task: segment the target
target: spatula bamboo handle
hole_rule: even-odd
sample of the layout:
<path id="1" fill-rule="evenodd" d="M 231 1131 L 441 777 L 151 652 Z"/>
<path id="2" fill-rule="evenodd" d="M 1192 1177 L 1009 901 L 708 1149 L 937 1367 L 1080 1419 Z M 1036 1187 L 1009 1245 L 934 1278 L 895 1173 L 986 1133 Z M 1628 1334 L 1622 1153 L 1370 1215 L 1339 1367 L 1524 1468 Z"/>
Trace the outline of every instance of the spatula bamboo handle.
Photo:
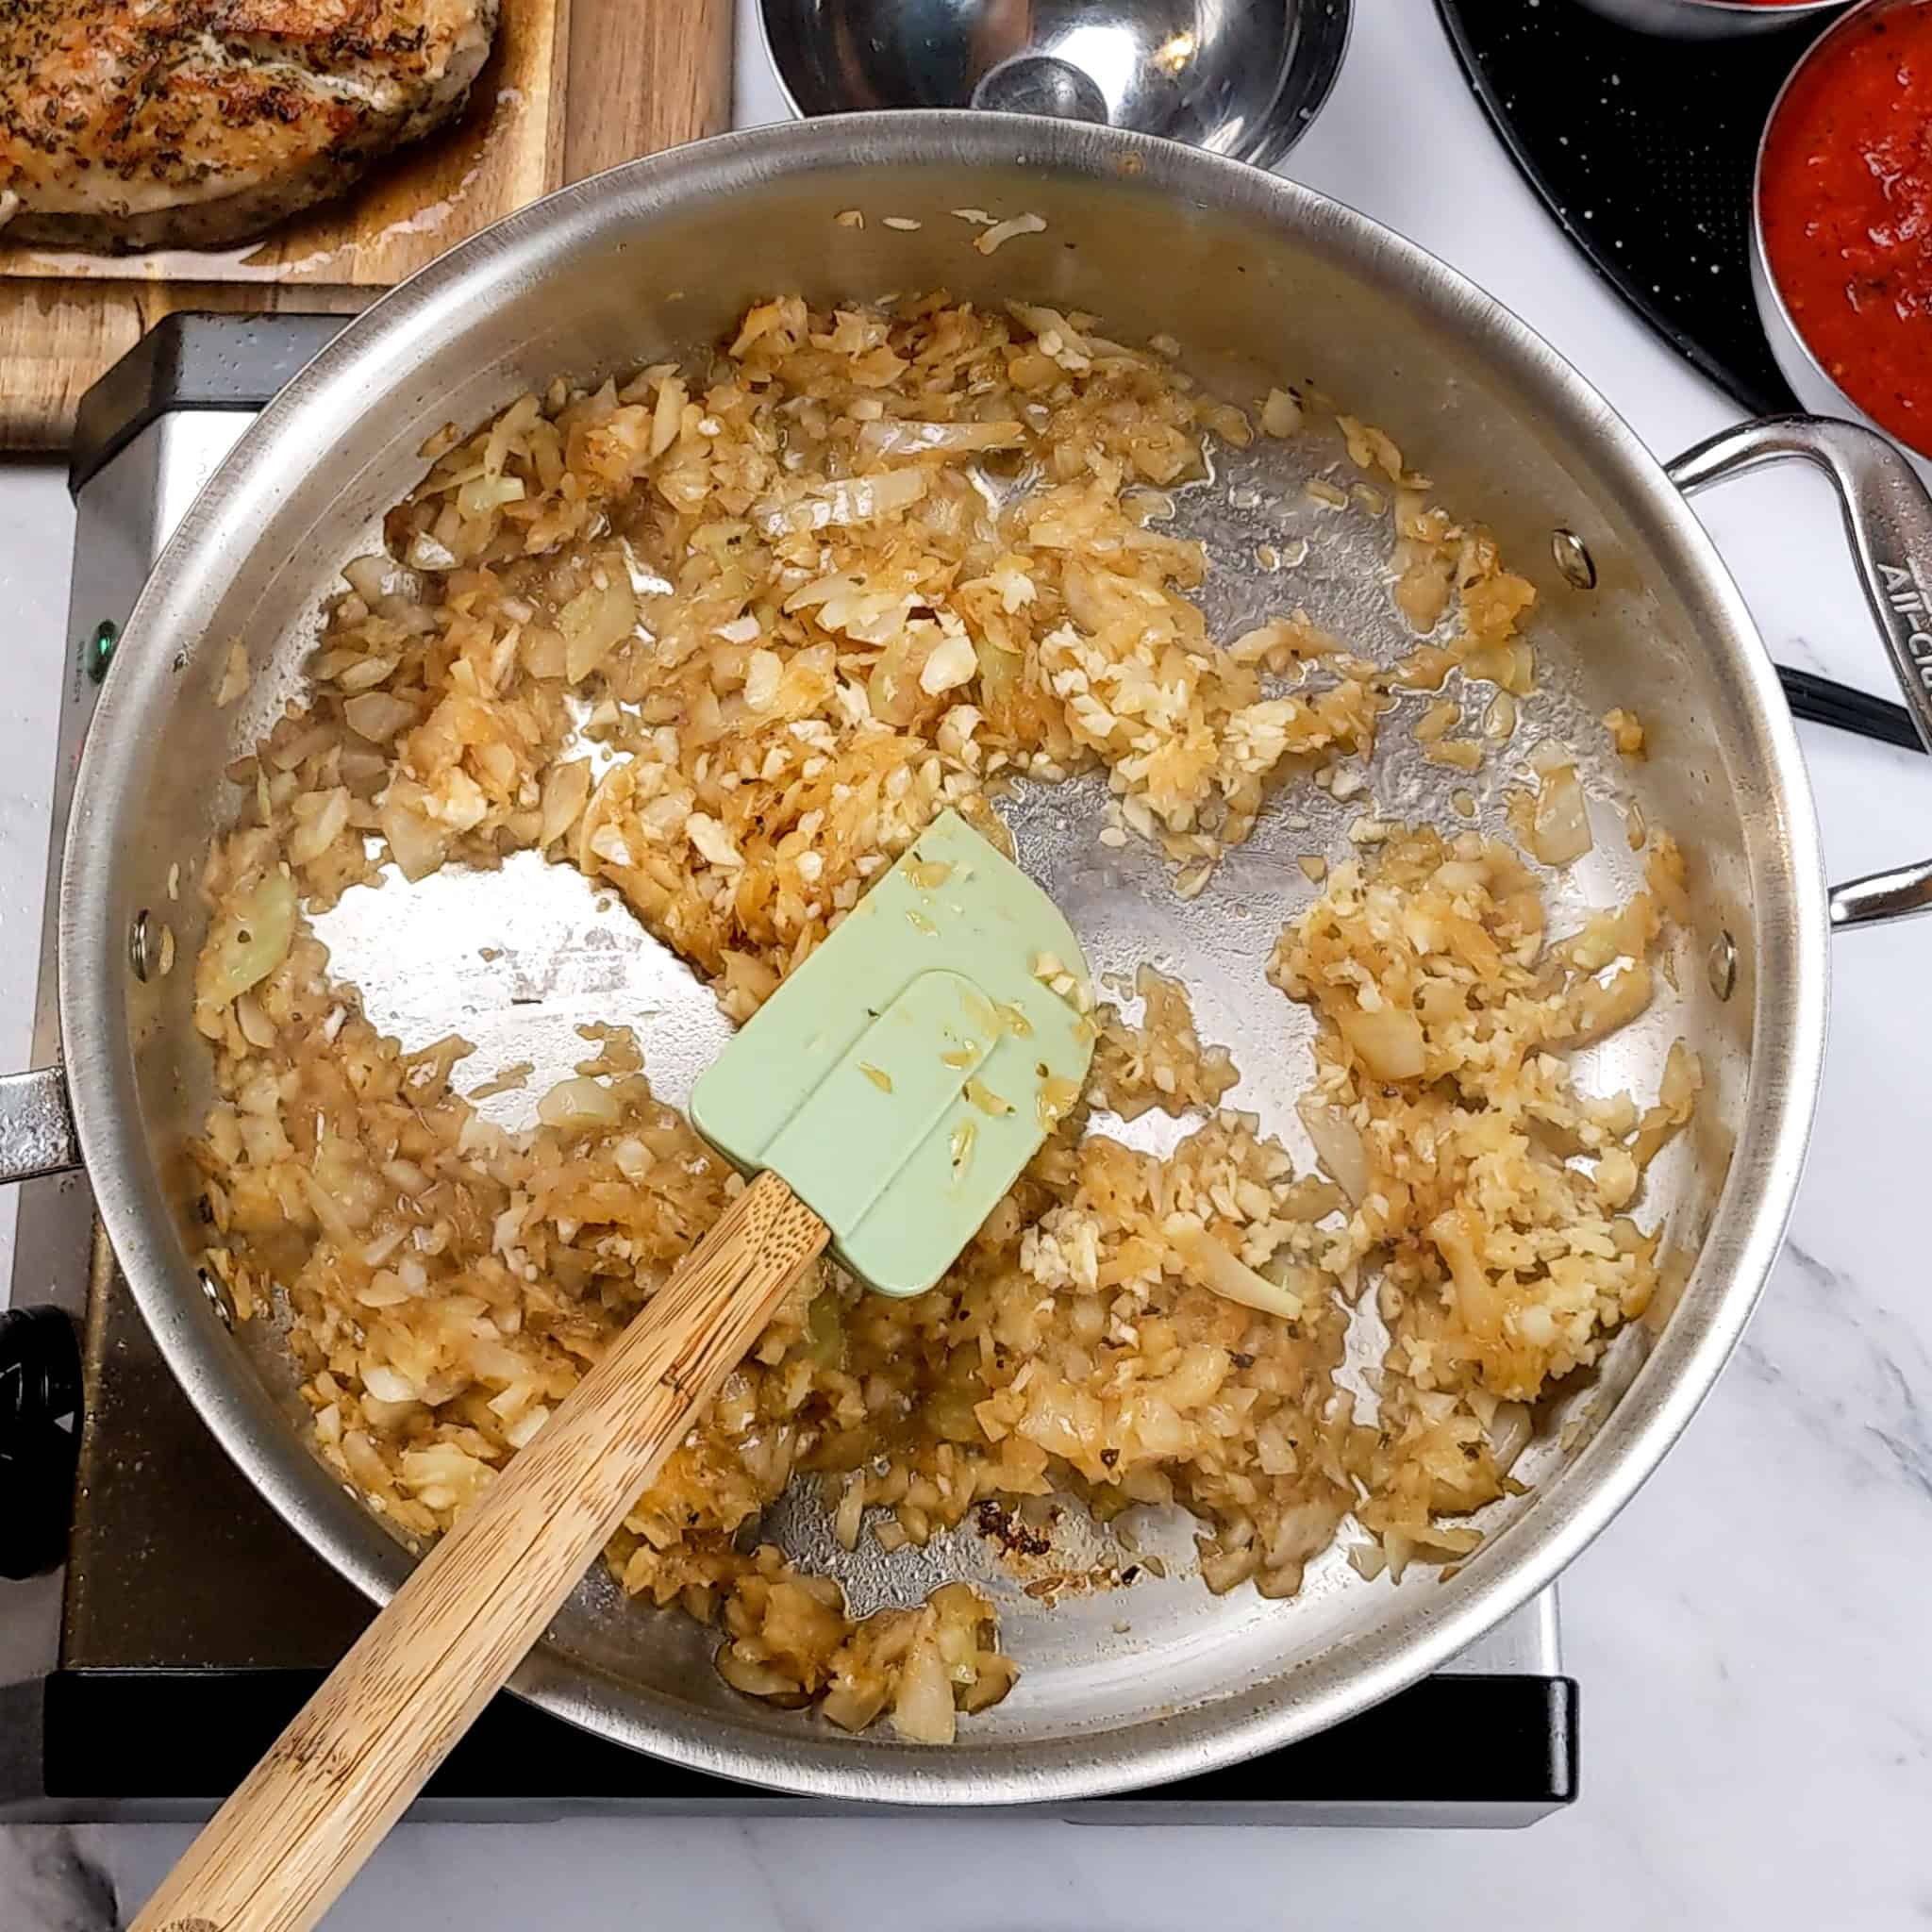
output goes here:
<path id="1" fill-rule="evenodd" d="M 129 1932 L 303 1932 L 315 1924 L 491 1696 L 508 1681 L 618 1524 L 827 1240 L 827 1228 L 774 1174 L 752 1183 L 502 1476 L 430 1553 L 193 1843 L 129 1927 Z"/>

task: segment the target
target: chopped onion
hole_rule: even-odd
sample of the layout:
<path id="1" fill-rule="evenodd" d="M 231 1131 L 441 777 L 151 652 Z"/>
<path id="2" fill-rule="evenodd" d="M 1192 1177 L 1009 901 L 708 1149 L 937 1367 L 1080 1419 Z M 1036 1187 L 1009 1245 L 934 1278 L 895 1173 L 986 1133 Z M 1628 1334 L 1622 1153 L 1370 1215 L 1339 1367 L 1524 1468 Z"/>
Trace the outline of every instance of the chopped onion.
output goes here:
<path id="1" fill-rule="evenodd" d="M 1371 1190 L 1371 1172 L 1368 1155 L 1357 1128 L 1340 1109 L 1309 1096 L 1304 1096 L 1297 1104 L 1297 1111 L 1322 1166 L 1354 1204 L 1360 1205 Z"/>
<path id="2" fill-rule="evenodd" d="M 415 1385 L 392 1368 L 379 1364 L 366 1364 L 362 1372 L 363 1386 L 369 1393 L 385 1402 L 410 1402 L 415 1400 L 418 1392 Z"/>
<path id="3" fill-rule="evenodd" d="M 569 1131 L 615 1125 L 621 1113 L 617 1099 L 608 1087 L 592 1076 L 582 1075 L 561 1081 L 548 1091 L 538 1103 L 538 1118 L 543 1124 Z"/>
<path id="4" fill-rule="evenodd" d="M 1585 978 L 1573 989 L 1569 1001 L 1572 1028 L 1566 1043 L 1575 1048 L 1591 1044 L 1610 1035 L 1641 1015 L 1649 1005 L 1654 993 L 1654 974 L 1646 960 L 1632 960 L 1611 974 L 1607 980 Z"/>
<path id="5" fill-rule="evenodd" d="M 847 1478 L 834 1516 L 834 1533 L 841 1548 L 849 1552 L 856 1550 L 862 1524 L 865 1492 L 863 1477 L 856 1474 Z"/>
<path id="6" fill-rule="evenodd" d="M 1565 765 L 1542 773 L 1526 841 L 1536 859 L 1553 867 L 1571 863 L 1590 853 L 1593 844 L 1582 786 L 1574 765 Z"/>
<path id="7" fill-rule="evenodd" d="M 1273 438 L 1281 439 L 1292 435 L 1301 425 L 1303 411 L 1299 400 L 1289 392 L 1278 389 L 1271 389 L 1262 407 L 1261 425 L 1264 433 Z"/>
<path id="8" fill-rule="evenodd" d="M 298 823 L 289 841 L 288 855 L 291 863 L 296 865 L 310 863 L 327 851 L 347 824 L 352 799 L 346 787 L 335 787 L 325 792 L 306 795 L 321 802 L 309 816 Z M 307 801 L 297 800 L 298 809 Z"/>
<path id="9" fill-rule="evenodd" d="M 1674 1042 L 1668 1054 L 1659 1088 L 1659 1108 L 1687 1116 L 1703 1086 L 1703 1068 L 1699 1058 L 1681 1039 Z"/>
<path id="10" fill-rule="evenodd" d="M 362 1249 L 361 1257 L 364 1264 L 372 1268 L 380 1268 L 393 1254 L 407 1237 L 408 1228 L 397 1227 L 377 1238 Z"/>
<path id="11" fill-rule="evenodd" d="M 561 677 L 565 670 L 565 647 L 561 633 L 546 625 L 529 624 L 524 628 L 519 642 L 519 655 L 530 676 L 541 678 Z"/>
<path id="12" fill-rule="evenodd" d="M 277 1036 L 275 1027 L 252 994 L 243 993 L 235 1003 L 236 1019 L 244 1038 L 257 1048 L 265 1051 L 274 1046 Z M 249 1123 L 245 1120 L 242 1124 L 245 1133 Z M 282 1147 L 285 1152 L 287 1144 L 284 1140 Z"/>
<path id="13" fill-rule="evenodd" d="M 512 1449 L 522 1449 L 538 1434 L 549 1419 L 551 1411 L 545 1404 L 532 1405 L 520 1419 L 506 1429 L 506 1438 Z"/>
<path id="14" fill-rule="evenodd" d="M 732 1687 L 748 1695 L 764 1698 L 790 1699 L 797 1696 L 800 1687 L 796 1681 L 770 1665 L 745 1655 L 741 1647 L 735 1643 L 726 1643 L 718 1652 L 714 1660 L 718 1671 Z"/>
<path id="15" fill-rule="evenodd" d="M 385 1178 L 406 1195 L 415 1197 L 427 1191 L 431 1184 L 430 1178 L 416 1162 L 399 1157 L 382 1162 L 380 1171 Z"/>
<path id="16" fill-rule="evenodd" d="M 1304 1311 L 1304 1299 L 1294 1289 L 1275 1282 L 1249 1268 L 1202 1227 L 1177 1229 L 1171 1237 L 1174 1245 L 1196 1274 L 1198 1284 L 1237 1304 L 1290 1321 L 1297 1320 Z"/>
<path id="17" fill-rule="evenodd" d="M 391 855 L 407 879 L 413 883 L 440 869 L 447 851 L 447 833 L 412 809 L 397 795 L 399 788 L 392 786 L 380 809 L 379 824 Z"/>
<path id="18" fill-rule="evenodd" d="M 895 457 L 925 452 L 971 452 L 1017 445 L 1023 438 L 1022 426 L 1016 422 L 948 424 L 890 419 L 866 424 L 860 430 L 857 443 L 861 455 L 869 457 Z"/>
<path id="19" fill-rule="evenodd" d="M 927 494 L 927 475 L 923 469 L 909 467 L 863 477 L 837 479 L 792 502 L 778 505 L 769 501 L 755 508 L 753 518 L 764 535 L 774 536 L 865 523 L 910 506 Z"/>
<path id="20" fill-rule="evenodd" d="M 1527 1406 L 1519 1402 L 1498 1403 L 1488 1431 L 1491 1452 L 1499 1474 L 1507 1474 L 1530 1441 L 1533 1428 L 1532 1413 Z"/>
<path id="21" fill-rule="evenodd" d="M 993 225 L 974 237 L 973 245 L 980 254 L 990 256 L 1007 242 L 1017 237 L 1043 231 L 1048 225 L 1041 216 L 1028 212 Z"/>
<path id="22" fill-rule="evenodd" d="M 325 1237 L 340 1248 L 349 1250 L 358 1245 L 356 1231 L 340 1206 L 308 1169 L 298 1169 L 297 1176 L 300 1187 Z"/>
<path id="23" fill-rule="evenodd" d="M 683 409 L 688 399 L 686 384 L 675 375 L 667 375 L 659 384 L 654 412 L 649 454 L 654 459 L 663 454 L 676 439 L 681 426 Z"/>
<path id="24" fill-rule="evenodd" d="M 444 572 L 453 568 L 457 560 L 454 553 L 428 531 L 422 531 L 413 538 L 407 553 L 407 561 L 412 569 L 427 572 Z"/>
<path id="25" fill-rule="evenodd" d="M 554 765 L 546 774 L 541 794 L 541 815 L 538 845 L 546 845 L 568 831 L 581 814 L 589 794 L 591 774 L 588 760 L 575 759 Z"/>
<path id="26" fill-rule="evenodd" d="M 350 665 L 337 674 L 336 682 L 345 691 L 352 692 L 365 691 L 385 681 L 394 671 L 399 660 L 395 657 L 371 656 Z"/>
<path id="27" fill-rule="evenodd" d="M 632 633 L 638 621 L 635 597 L 626 575 L 609 574 L 602 590 L 591 586 L 572 598 L 558 614 L 558 625 L 566 641 L 565 675 L 570 683 L 577 683 L 600 666 L 614 646 Z"/>
<path id="28" fill-rule="evenodd" d="M 203 987 L 204 995 L 218 1006 L 228 1003 L 265 978 L 287 957 L 292 938 L 296 908 L 295 887 L 290 878 L 278 873 L 267 875 L 239 902 L 219 928 L 209 954 L 212 970 Z"/>
<path id="29" fill-rule="evenodd" d="M 917 716 L 920 708 L 919 681 L 908 659 L 919 634 L 908 627 L 889 643 L 868 673 L 866 690 L 872 716 L 890 724 L 905 725 Z"/>
<path id="30" fill-rule="evenodd" d="M 1421 1077 L 1425 1066 L 1425 1045 L 1421 1023 L 1412 1011 L 1386 1007 L 1374 1010 L 1359 1010 L 1341 1016 L 1340 1028 L 1353 1050 L 1376 1079 L 1394 1082 Z"/>
<path id="31" fill-rule="evenodd" d="M 897 1734 L 909 1741 L 932 1744 L 950 1744 L 956 1736 L 957 1723 L 952 1687 L 939 1644 L 935 1638 L 922 1633 L 906 1660 L 892 1706 L 891 1722 Z"/>
<path id="32" fill-rule="evenodd" d="M 1464 679 L 1491 681 L 1518 696 L 1528 695 L 1534 689 L 1534 654 L 1528 643 L 1519 639 L 1505 643 L 1492 645 L 1470 654 L 1463 661 Z"/>
<path id="33" fill-rule="evenodd" d="M 225 708 L 245 693 L 253 677 L 245 647 L 238 638 L 231 645 L 214 702 L 218 708 Z"/>
<path id="34" fill-rule="evenodd" d="M 341 575 L 352 590 L 373 608 L 384 597 L 398 590 L 405 575 L 389 556 L 380 552 L 367 554 L 353 559 L 343 567 Z"/>
<path id="35" fill-rule="evenodd" d="M 920 672 L 919 688 L 929 695 L 937 695 L 968 683 L 977 671 L 977 657 L 970 638 L 962 632 L 943 638 L 927 657 Z"/>
<path id="36" fill-rule="evenodd" d="M 467 517 L 484 517 L 505 504 L 523 500 L 526 488 L 521 478 L 499 475 L 495 476 L 479 476 L 463 484 L 457 494 L 458 508 Z"/>
<path id="37" fill-rule="evenodd" d="M 389 692 L 373 691 L 361 693 L 347 700 L 343 708 L 344 717 L 351 729 L 375 743 L 385 743 L 416 722 L 417 712 L 414 705 Z"/>
<path id="38" fill-rule="evenodd" d="M 290 738 L 272 741 L 265 752 L 268 762 L 280 771 L 293 770 L 308 758 L 327 750 L 336 742 L 336 733 L 327 722 L 324 721 L 311 725 Z"/>
<path id="39" fill-rule="evenodd" d="M 526 392 L 506 410 L 492 425 L 486 444 L 482 467 L 484 475 L 494 476 L 502 472 L 515 444 L 537 424 L 540 414 L 540 404 L 535 394 Z"/>

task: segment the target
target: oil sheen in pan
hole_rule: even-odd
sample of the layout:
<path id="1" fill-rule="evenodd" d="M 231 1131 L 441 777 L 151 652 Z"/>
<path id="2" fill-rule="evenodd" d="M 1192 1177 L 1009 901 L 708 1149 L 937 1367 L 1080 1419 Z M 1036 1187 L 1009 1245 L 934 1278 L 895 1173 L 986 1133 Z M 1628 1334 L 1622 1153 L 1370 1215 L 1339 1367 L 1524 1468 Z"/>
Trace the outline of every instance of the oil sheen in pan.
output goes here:
<path id="1" fill-rule="evenodd" d="M 1503 802 L 1537 743 L 1555 738 L 1574 747 L 1597 837 L 1592 853 L 1546 883 L 1555 932 L 1581 924 L 1584 908 L 1620 902 L 1641 884 L 1641 858 L 1627 850 L 1624 814 L 1633 796 L 1596 721 L 1546 654 L 1512 736 L 1470 774 L 1425 762 L 1411 734 L 1414 722 L 1442 692 L 1403 692 L 1382 722 L 1374 761 L 1342 760 L 1326 788 L 1293 779 L 1277 790 L 1247 844 L 1229 851 L 1197 898 L 1178 895 L 1168 862 L 1146 843 L 1100 844 L 1105 776 L 1022 787 L 1002 806 L 1024 864 L 1073 922 L 1107 995 L 1133 1016 L 1132 978 L 1143 961 L 1187 984 L 1203 1039 L 1228 1045 L 1242 1077 L 1224 1104 L 1257 1116 L 1306 1171 L 1315 1158 L 1294 1108 L 1311 1075 L 1311 1017 L 1266 981 L 1265 965 L 1281 924 L 1315 894 L 1299 858 L 1355 856 L 1348 828 L 1365 815 L 1508 835 Z M 508 1128 L 530 1124 L 538 1096 L 589 1051 L 575 1028 L 592 1021 L 638 1025 L 654 1087 L 675 1102 L 725 1038 L 724 1022 L 666 1037 L 650 1021 L 676 1004 L 650 980 L 650 950 L 625 947 L 634 918 L 616 894 L 531 853 L 491 874 L 450 868 L 412 887 L 392 875 L 379 893 L 354 891 L 314 923 L 341 975 L 360 987 L 372 1020 L 415 1045 L 459 1030 L 479 1048 L 458 1078 L 465 1090 L 526 1062 L 527 1077 L 480 1104 Z M 1027 1529 L 1048 1548 L 1018 1555 L 968 1523 L 888 1557 L 866 1535 L 853 1553 L 840 1548 L 814 1487 L 795 1484 L 767 1516 L 760 1532 L 807 1569 L 839 1577 L 856 1612 L 912 1602 L 952 1578 L 974 1579 L 998 1601 L 1006 1644 L 1030 1671 L 1132 1672 L 1136 1657 L 1167 1643 L 1207 1641 L 1279 1609 L 1246 1589 L 1210 1599 L 1196 1573 L 1193 1520 L 1178 1509 L 1132 1508 L 1105 1531 L 1067 1503 Z M 1212 440 L 1208 475 L 1170 491 L 1158 526 L 1205 544 L 1208 575 L 1197 594 L 1217 641 L 1297 608 L 1371 660 L 1391 662 L 1417 641 L 1391 599 L 1393 492 L 1386 478 L 1356 469 L 1333 427 L 1312 425 L 1287 441 L 1259 436 L 1244 450 Z M 1677 1023 L 1667 997 L 1581 1059 L 1586 1090 L 1648 1091 Z M 1550 1418 L 1516 1470 L 1532 1484 L 1562 1458 L 1557 1436 L 1635 1372 L 1634 1334 Z M 1310 1565 L 1291 1613 L 1313 1622 L 1339 1621 L 1341 1593 L 1363 1586 L 1345 1562 L 1352 1521 Z M 1372 1411 L 1369 1380 L 1388 1338 L 1370 1293 L 1356 1309 L 1341 1382 Z M 1154 1112 L 1131 1123 L 1096 1115 L 1095 1125 L 1153 1152 L 1172 1146 L 1192 1124 Z M 1465 735 L 1478 736 L 1493 688 L 1474 682 L 1461 690 Z M 1124 1575 L 1130 1585 L 1094 1588 L 1083 1579 Z M 1474 1520 L 1499 1523 L 1507 1500 Z M 617 1596 L 601 1572 L 591 1588 Z"/>

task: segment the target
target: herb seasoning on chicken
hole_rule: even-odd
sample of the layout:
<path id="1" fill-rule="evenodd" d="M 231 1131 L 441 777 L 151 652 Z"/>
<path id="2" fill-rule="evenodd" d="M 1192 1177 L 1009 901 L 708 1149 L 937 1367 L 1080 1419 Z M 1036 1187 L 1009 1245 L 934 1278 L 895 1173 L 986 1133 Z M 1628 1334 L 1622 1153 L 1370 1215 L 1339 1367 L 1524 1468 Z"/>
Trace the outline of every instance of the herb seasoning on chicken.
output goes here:
<path id="1" fill-rule="evenodd" d="M 343 193 L 395 147 L 427 134 L 460 111 L 495 35 L 499 0 L 14 0 L 0 8 L 0 219 L 8 241 L 105 252 L 228 245 L 256 237 L 299 210 Z"/>

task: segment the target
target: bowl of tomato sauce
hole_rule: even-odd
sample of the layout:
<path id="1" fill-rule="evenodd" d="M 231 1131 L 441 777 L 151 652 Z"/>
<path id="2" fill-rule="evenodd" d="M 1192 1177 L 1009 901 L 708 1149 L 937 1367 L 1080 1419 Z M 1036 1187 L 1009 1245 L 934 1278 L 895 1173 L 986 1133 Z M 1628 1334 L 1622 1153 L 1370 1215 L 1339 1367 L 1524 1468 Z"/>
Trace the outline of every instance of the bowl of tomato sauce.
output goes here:
<path id="1" fill-rule="evenodd" d="M 1932 0 L 1865 0 L 1825 31 L 1802 58 L 1773 106 L 1759 146 L 1755 179 L 1751 272 L 1759 312 L 1780 370 L 1807 409 L 1867 421 L 1895 439 L 1932 481 Z"/>

